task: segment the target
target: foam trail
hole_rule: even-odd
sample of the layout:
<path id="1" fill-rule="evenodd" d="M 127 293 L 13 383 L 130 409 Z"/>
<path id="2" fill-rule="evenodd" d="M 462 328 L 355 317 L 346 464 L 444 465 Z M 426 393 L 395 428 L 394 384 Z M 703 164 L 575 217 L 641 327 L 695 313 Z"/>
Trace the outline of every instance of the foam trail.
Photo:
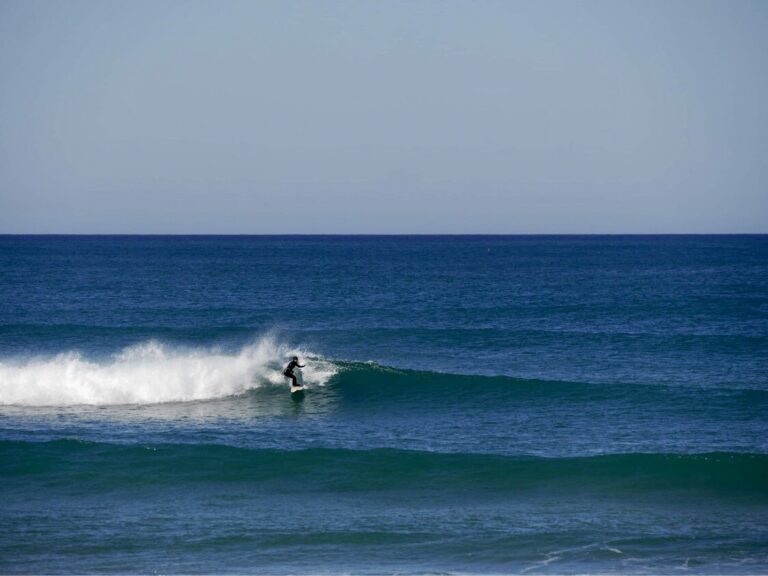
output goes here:
<path id="1" fill-rule="evenodd" d="M 315 357 L 310 353 L 279 344 L 268 336 L 234 353 L 227 353 L 214 349 L 177 349 L 154 340 L 126 348 L 105 361 L 92 361 L 75 352 L 69 352 L 50 357 L 18 361 L 0 361 L 0 405 L 53 406 L 88 404 L 93 405 L 144 404 L 212 399 L 241 394 L 250 389 L 269 384 L 287 384 L 280 370 L 292 354 L 312 358 L 303 371 L 304 381 L 311 386 L 324 384 L 337 372 L 333 364 Z"/>

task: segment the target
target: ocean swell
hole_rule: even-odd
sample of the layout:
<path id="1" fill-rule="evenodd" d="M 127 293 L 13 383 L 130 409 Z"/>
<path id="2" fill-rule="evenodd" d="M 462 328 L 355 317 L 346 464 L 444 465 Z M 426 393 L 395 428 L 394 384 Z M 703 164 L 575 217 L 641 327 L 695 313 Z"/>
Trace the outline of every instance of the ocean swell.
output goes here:
<path id="1" fill-rule="evenodd" d="M 7 481 L 40 478 L 91 483 L 96 488 L 164 484 L 178 486 L 188 483 L 245 482 L 266 483 L 281 490 L 349 492 L 390 491 L 461 492 L 465 494 L 515 494 L 525 490 L 544 490 L 551 495 L 574 491 L 621 495 L 674 490 L 698 491 L 768 498 L 768 455 L 752 453 L 720 452 L 693 454 L 632 453 L 558 458 L 461 453 L 445 453 L 391 449 L 358 450 L 317 448 L 299 450 L 255 449 L 216 444 L 158 444 L 142 446 L 71 440 L 56 440 L 46 442 L 0 441 L 0 476 Z"/>

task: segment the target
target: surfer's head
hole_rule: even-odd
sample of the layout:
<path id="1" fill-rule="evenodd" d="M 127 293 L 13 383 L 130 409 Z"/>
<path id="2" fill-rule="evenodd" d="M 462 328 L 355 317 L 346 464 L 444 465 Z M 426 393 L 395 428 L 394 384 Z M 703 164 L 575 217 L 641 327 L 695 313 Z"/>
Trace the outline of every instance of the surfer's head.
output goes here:
<path id="1" fill-rule="evenodd" d="M 293 356 L 292 360 L 293 358 L 293 360 L 298 362 L 298 358 L 297 356 Z"/>

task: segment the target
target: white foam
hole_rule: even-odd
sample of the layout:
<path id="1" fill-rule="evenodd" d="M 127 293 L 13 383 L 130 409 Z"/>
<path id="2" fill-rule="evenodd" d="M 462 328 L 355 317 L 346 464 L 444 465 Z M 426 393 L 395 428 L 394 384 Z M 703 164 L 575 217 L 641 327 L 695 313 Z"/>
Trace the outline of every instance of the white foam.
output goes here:
<path id="1" fill-rule="evenodd" d="M 176 349 L 155 340 L 129 347 L 103 361 L 90 360 L 75 352 L 24 360 L 0 360 L 0 405 L 55 406 L 87 404 L 92 405 L 145 404 L 212 399 L 241 394 L 251 389 L 267 385 L 287 385 L 281 370 L 291 356 L 298 355 L 302 362 L 309 357 L 303 372 L 304 382 L 310 386 L 323 386 L 336 372 L 334 365 L 308 352 L 277 343 L 272 337 L 265 337 L 233 354 L 210 348 Z"/>

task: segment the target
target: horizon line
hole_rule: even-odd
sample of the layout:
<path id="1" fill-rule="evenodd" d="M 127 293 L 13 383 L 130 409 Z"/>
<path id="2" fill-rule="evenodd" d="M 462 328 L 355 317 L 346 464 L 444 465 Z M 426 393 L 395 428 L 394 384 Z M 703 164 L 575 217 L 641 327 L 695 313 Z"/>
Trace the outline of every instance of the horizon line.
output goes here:
<path id="1" fill-rule="evenodd" d="M 541 236 L 557 237 L 570 236 L 682 236 L 766 236 L 768 232 L 629 232 L 585 233 L 581 232 L 533 233 L 486 233 L 464 232 L 460 233 L 446 232 L 424 233 L 420 232 L 380 233 L 229 233 L 193 232 L 189 233 L 181 232 L 168 233 L 100 232 L 95 233 L 87 232 L 81 233 L 41 232 L 37 233 L 17 232 L 6 233 L 0 231 L 0 237 L 26 236 L 51 237 L 69 236 L 74 237 L 186 237 L 194 236 L 199 237 L 320 237 L 411 237 L 415 236 L 428 237 L 450 236 L 455 237 L 475 237 L 479 236 L 494 237 L 503 237 L 516 236 L 520 237 Z"/>

